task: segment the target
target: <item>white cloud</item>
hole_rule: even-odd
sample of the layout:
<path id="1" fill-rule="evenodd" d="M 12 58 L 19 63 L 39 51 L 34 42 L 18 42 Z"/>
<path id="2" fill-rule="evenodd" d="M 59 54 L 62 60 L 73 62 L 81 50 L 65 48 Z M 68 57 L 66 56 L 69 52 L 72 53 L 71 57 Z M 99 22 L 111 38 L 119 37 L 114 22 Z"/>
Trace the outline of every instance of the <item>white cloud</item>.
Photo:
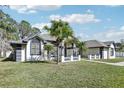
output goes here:
<path id="1" fill-rule="evenodd" d="M 36 27 L 40 29 L 41 31 L 45 25 L 46 26 L 50 27 L 51 25 L 51 23 L 35 23 L 37 24 L 33 24 L 32 27 Z"/>
<path id="2" fill-rule="evenodd" d="M 94 14 L 72 14 L 70 15 L 61 16 L 59 15 L 52 15 L 50 16 L 50 20 L 57 20 L 62 19 L 60 20 L 66 21 L 70 23 L 76 23 L 80 24 L 91 23 L 96 23 L 101 21 L 101 20 L 96 18 Z"/>
<path id="3" fill-rule="evenodd" d="M 62 6 L 58 5 L 10 5 L 9 8 L 15 10 L 19 13 L 29 14 L 30 13 L 35 13 L 39 10 L 46 11 L 51 10 L 55 10 L 60 8 Z"/>
<path id="4" fill-rule="evenodd" d="M 94 12 L 90 9 L 89 9 L 85 12 L 89 13 L 93 13 Z"/>
<path id="5" fill-rule="evenodd" d="M 107 21 L 110 22 L 111 20 L 111 18 L 107 18 Z"/>
<path id="6" fill-rule="evenodd" d="M 83 34 L 85 33 L 78 35 L 83 38 L 81 39 L 84 40 L 93 40 L 96 39 L 94 40 L 105 41 L 121 41 L 119 40 L 124 38 L 124 29 L 123 31 L 121 30 L 115 31 L 117 30 L 110 29 L 110 30 L 102 32 L 96 33 L 92 35 L 88 36 L 87 34 Z"/>
<path id="7" fill-rule="evenodd" d="M 113 7 L 119 7 L 121 5 L 108 5 L 106 6 Z"/>
<path id="8" fill-rule="evenodd" d="M 84 32 L 83 30 L 79 35 L 79 33 L 75 33 L 75 36 L 79 38 L 79 39 L 84 41 L 89 39 L 91 37 L 85 33 Z"/>
<path id="9" fill-rule="evenodd" d="M 120 30 L 124 30 L 124 26 L 122 26 L 121 25 Z"/>

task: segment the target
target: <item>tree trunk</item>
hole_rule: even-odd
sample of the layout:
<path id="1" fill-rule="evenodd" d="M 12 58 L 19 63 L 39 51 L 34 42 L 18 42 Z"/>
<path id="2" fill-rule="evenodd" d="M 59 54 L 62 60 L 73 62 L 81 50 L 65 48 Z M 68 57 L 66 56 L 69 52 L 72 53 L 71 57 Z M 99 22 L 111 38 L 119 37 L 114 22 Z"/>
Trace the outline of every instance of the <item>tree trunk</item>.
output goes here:
<path id="1" fill-rule="evenodd" d="M 59 62 L 59 45 L 57 45 L 57 65 Z"/>
<path id="2" fill-rule="evenodd" d="M 48 50 L 47 55 L 49 62 L 50 60 L 50 55 Z"/>

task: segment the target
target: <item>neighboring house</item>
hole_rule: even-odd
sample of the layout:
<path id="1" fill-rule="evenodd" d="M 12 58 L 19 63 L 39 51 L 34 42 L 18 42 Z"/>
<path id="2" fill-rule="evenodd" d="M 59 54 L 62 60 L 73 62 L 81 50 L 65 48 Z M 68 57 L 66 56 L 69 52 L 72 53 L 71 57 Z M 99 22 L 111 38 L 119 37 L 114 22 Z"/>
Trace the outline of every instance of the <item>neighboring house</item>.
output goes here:
<path id="1" fill-rule="evenodd" d="M 44 50 L 44 45 L 48 43 L 50 43 L 54 45 L 55 49 L 56 50 L 52 53 L 51 54 L 51 59 L 55 59 L 55 61 L 57 56 L 56 45 L 56 38 L 51 36 L 48 34 L 43 34 L 39 33 L 41 34 L 37 34 L 33 36 L 31 36 L 19 41 L 11 41 L 10 43 L 13 49 L 13 53 L 11 54 L 13 54 L 12 58 L 16 61 L 39 61 L 48 60 L 47 56 L 47 52 L 48 51 Z M 64 44 L 63 42 L 60 46 L 60 56 L 59 54 L 60 60 L 61 62 L 72 61 L 80 60 L 80 56 L 77 54 L 77 50 L 76 46 L 74 47 L 75 44 L 71 44 L 73 45 L 70 47 L 65 48 Z"/>
<path id="2" fill-rule="evenodd" d="M 116 51 L 120 51 L 121 45 L 121 43 L 117 42 L 119 43 L 115 43 L 115 49 Z"/>
<path id="3" fill-rule="evenodd" d="M 114 42 L 112 41 L 105 42 L 101 42 L 96 40 L 88 40 L 90 41 L 85 41 L 86 46 L 88 49 L 86 55 L 89 59 L 108 59 L 115 58 L 115 49 Z"/>

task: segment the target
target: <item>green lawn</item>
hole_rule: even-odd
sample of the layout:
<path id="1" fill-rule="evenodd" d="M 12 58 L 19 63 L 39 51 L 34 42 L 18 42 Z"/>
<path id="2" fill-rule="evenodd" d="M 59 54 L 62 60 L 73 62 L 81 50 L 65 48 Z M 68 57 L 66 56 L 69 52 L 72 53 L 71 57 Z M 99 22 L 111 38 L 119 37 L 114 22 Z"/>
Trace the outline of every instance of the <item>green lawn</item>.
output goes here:
<path id="1" fill-rule="evenodd" d="M 120 62 L 124 62 L 124 58 L 116 58 L 114 59 L 101 59 L 97 61 L 100 61 L 113 63 Z"/>
<path id="2" fill-rule="evenodd" d="M 113 66 L 109 65 L 96 63 L 89 62 L 85 62 L 81 61 L 83 62 L 77 62 L 61 64 L 58 65 L 53 63 L 24 63 L 6 62 L 0 62 L 0 87 L 40 87 L 98 87 L 124 87 L 124 67 Z"/>

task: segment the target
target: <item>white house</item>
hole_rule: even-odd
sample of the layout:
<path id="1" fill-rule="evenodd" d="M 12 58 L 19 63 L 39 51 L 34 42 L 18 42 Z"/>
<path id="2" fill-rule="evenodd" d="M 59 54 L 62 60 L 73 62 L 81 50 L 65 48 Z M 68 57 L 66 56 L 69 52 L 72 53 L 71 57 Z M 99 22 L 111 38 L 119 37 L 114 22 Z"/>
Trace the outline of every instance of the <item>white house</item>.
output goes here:
<path id="1" fill-rule="evenodd" d="M 115 49 L 114 42 L 112 41 L 105 42 L 101 42 L 96 40 L 90 40 L 85 42 L 86 46 L 88 49 L 86 55 L 89 59 L 110 59 L 115 58 Z"/>
<path id="2" fill-rule="evenodd" d="M 39 33 L 41 34 L 37 34 L 33 36 L 31 36 L 19 41 L 11 41 L 10 43 L 13 49 L 14 50 L 12 54 L 12 58 L 16 61 L 20 62 L 21 60 L 21 62 L 26 61 L 40 61 L 47 60 L 47 53 L 45 49 L 44 51 L 44 45 L 48 43 L 50 43 L 54 45 L 55 49 L 57 49 L 56 46 L 56 38 L 51 36 L 48 34 L 43 34 Z M 78 55 L 76 46 L 74 45 L 76 44 L 73 44 L 69 47 L 65 48 L 64 44 L 63 42 L 60 46 L 60 53 L 59 57 L 61 62 L 67 62 L 76 61 L 80 60 L 80 55 Z M 52 59 L 56 60 L 57 54 L 57 50 L 55 50 L 55 51 L 51 53 L 51 59 Z"/>

